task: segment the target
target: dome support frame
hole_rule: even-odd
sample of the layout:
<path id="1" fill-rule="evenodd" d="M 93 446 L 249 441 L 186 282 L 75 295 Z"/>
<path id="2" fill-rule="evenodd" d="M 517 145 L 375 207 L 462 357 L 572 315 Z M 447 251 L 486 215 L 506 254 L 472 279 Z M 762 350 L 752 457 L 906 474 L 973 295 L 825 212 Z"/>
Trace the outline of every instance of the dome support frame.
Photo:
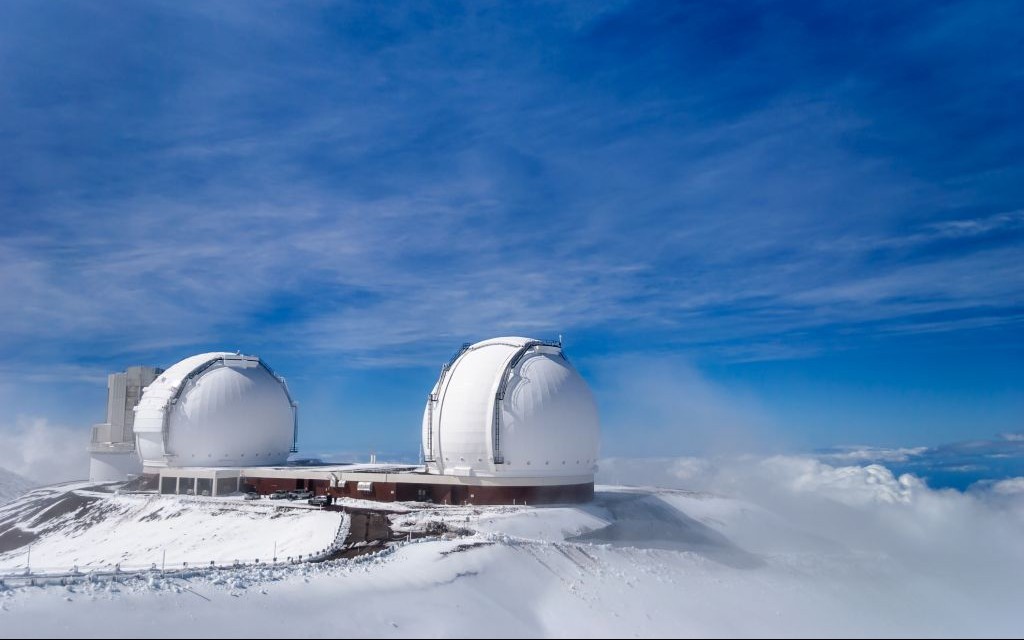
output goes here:
<path id="1" fill-rule="evenodd" d="M 492 457 L 494 465 L 504 464 L 504 458 L 500 448 L 501 409 L 512 373 L 521 360 L 528 352 L 537 347 L 544 347 L 557 348 L 562 356 L 562 342 L 535 340 L 530 340 L 521 346 L 508 361 L 503 369 L 494 399 L 492 421 Z"/>
<path id="2" fill-rule="evenodd" d="M 429 395 L 427 408 L 428 416 L 428 428 L 426 432 L 427 437 L 423 453 L 423 463 L 432 463 L 436 462 L 433 452 L 433 422 L 434 408 L 438 400 L 438 394 L 444 382 L 446 376 L 454 364 L 473 344 L 465 341 L 460 347 L 441 368 L 441 370 L 438 381 L 435 386 L 436 391 L 432 391 Z"/>

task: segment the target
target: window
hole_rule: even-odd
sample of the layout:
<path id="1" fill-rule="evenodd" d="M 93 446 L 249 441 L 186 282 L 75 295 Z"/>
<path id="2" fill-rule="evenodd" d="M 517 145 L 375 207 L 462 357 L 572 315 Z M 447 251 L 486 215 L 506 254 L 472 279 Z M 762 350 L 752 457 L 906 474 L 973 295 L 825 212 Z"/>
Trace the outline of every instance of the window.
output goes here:
<path id="1" fill-rule="evenodd" d="M 211 496 L 213 493 L 213 479 L 209 478 L 198 478 L 196 482 L 196 489 L 195 491 L 196 495 L 207 496 Z"/>
<path id="2" fill-rule="evenodd" d="M 237 491 L 239 482 L 239 477 L 228 477 L 226 478 L 218 478 L 216 481 L 216 495 L 220 496 L 229 494 Z"/>

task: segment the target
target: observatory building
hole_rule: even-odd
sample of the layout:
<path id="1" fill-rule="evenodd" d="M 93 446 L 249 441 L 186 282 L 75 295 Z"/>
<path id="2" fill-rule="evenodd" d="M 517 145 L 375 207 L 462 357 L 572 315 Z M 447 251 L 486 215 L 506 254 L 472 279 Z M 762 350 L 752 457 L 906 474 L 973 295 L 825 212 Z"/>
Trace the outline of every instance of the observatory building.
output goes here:
<path id="1" fill-rule="evenodd" d="M 140 398 L 144 388 L 154 380 L 163 370 L 158 368 L 141 366 L 128 367 L 125 372 L 108 374 L 107 422 L 93 426 L 88 450 L 90 454 L 90 480 L 98 482 L 124 480 L 130 475 L 142 474 L 143 468 L 135 449 L 134 422 L 134 409 Z"/>
<path id="2" fill-rule="evenodd" d="M 422 465 L 350 464 L 285 464 L 289 451 L 295 451 L 295 406 L 284 383 L 258 358 L 226 353 L 201 354 L 172 366 L 150 385 L 136 409 L 135 431 L 146 474 L 159 483 L 160 492 L 216 495 L 241 490 L 263 493 L 285 490 L 308 490 L 317 494 L 385 501 L 430 501 L 449 504 L 492 504 L 578 502 L 592 499 L 599 442 L 599 425 L 596 407 L 588 386 L 564 354 L 560 343 L 508 336 L 465 345 L 443 366 L 426 402 L 422 423 Z"/>
<path id="3" fill-rule="evenodd" d="M 564 354 L 560 344 L 509 336 L 464 345 L 444 367 L 427 400 L 423 418 L 423 457 L 428 473 L 470 477 L 563 479 L 565 484 L 592 481 L 600 438 L 597 410 L 588 386 Z"/>
<path id="4" fill-rule="evenodd" d="M 134 428 L 138 452 L 147 474 L 164 467 L 223 467 L 285 464 L 290 453 L 296 450 L 297 428 L 297 407 L 292 399 L 284 379 L 276 375 L 259 357 L 223 352 L 212 352 L 189 357 L 168 368 L 147 387 L 135 409 Z"/>

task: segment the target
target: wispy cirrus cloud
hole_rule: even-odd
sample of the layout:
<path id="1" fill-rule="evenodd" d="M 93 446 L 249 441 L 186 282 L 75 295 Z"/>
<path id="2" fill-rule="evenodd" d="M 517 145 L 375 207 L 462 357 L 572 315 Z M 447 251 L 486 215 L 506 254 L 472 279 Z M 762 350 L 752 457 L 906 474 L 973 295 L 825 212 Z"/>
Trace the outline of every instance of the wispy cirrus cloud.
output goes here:
<path id="1" fill-rule="evenodd" d="M 837 6 L 578 4 L 510 8 L 463 5 L 425 13 L 404 5 L 375 9 L 329 4 L 256 11 L 243 5 L 66 3 L 56 10 L 11 2 L 0 9 L 0 134 L 5 142 L 0 158 L 0 349 L 9 370 L 51 375 L 56 362 L 101 370 L 134 361 L 165 363 L 196 348 L 247 348 L 303 366 L 294 353 L 313 353 L 319 367 L 432 366 L 463 340 L 503 333 L 573 336 L 585 356 L 614 351 L 681 351 L 698 359 L 746 363 L 800 359 L 915 336 L 938 341 L 1019 327 L 1024 293 L 1020 262 L 1024 134 L 1017 123 L 1019 51 L 1012 44 L 1020 7 L 1007 3 L 895 6 L 854 13 Z"/>

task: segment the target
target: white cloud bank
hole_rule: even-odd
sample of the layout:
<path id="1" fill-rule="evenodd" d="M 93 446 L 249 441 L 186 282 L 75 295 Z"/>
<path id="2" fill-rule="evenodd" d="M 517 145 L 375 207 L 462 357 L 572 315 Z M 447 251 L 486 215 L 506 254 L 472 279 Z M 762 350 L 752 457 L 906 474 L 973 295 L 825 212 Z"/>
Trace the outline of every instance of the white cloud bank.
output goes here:
<path id="1" fill-rule="evenodd" d="M 19 418 L 14 425 L 0 427 L 0 469 L 5 469 L 40 484 L 49 484 L 87 478 L 89 465 L 87 450 L 89 430 L 55 425 L 42 418 Z"/>
<path id="2" fill-rule="evenodd" d="M 835 561 L 834 571 L 849 572 L 850 584 L 863 591 L 864 598 L 848 612 L 851 619 L 892 611 L 893 606 L 905 606 L 907 611 L 899 616 L 907 633 L 932 627 L 928 616 L 948 617 L 948 612 L 963 609 L 964 628 L 1005 635 L 1008 629 L 1024 630 L 1024 617 L 1018 605 L 1024 601 L 1024 544 L 1024 478 L 1013 478 L 994 483 L 979 483 L 966 492 L 949 489 L 935 490 L 912 474 L 896 475 L 880 464 L 835 466 L 804 456 L 737 456 L 719 458 L 611 459 L 602 461 L 598 481 L 668 487 L 710 493 L 704 502 L 680 497 L 667 499 L 726 535 L 735 545 L 764 558 L 800 558 L 817 563 L 825 556 Z M 862 560 L 881 570 L 880 583 L 863 574 Z M 711 496 L 728 496 L 726 501 Z"/>
<path id="3" fill-rule="evenodd" d="M 625 456 L 647 455 L 655 445 L 664 455 L 678 454 L 684 451 L 714 454 L 756 450 L 771 450 L 784 444 L 776 419 L 759 401 L 755 394 L 741 387 L 722 384 L 711 379 L 685 358 L 662 355 L 632 355 L 602 358 L 591 363 L 584 372 L 592 379 L 601 410 L 603 451 Z"/>

